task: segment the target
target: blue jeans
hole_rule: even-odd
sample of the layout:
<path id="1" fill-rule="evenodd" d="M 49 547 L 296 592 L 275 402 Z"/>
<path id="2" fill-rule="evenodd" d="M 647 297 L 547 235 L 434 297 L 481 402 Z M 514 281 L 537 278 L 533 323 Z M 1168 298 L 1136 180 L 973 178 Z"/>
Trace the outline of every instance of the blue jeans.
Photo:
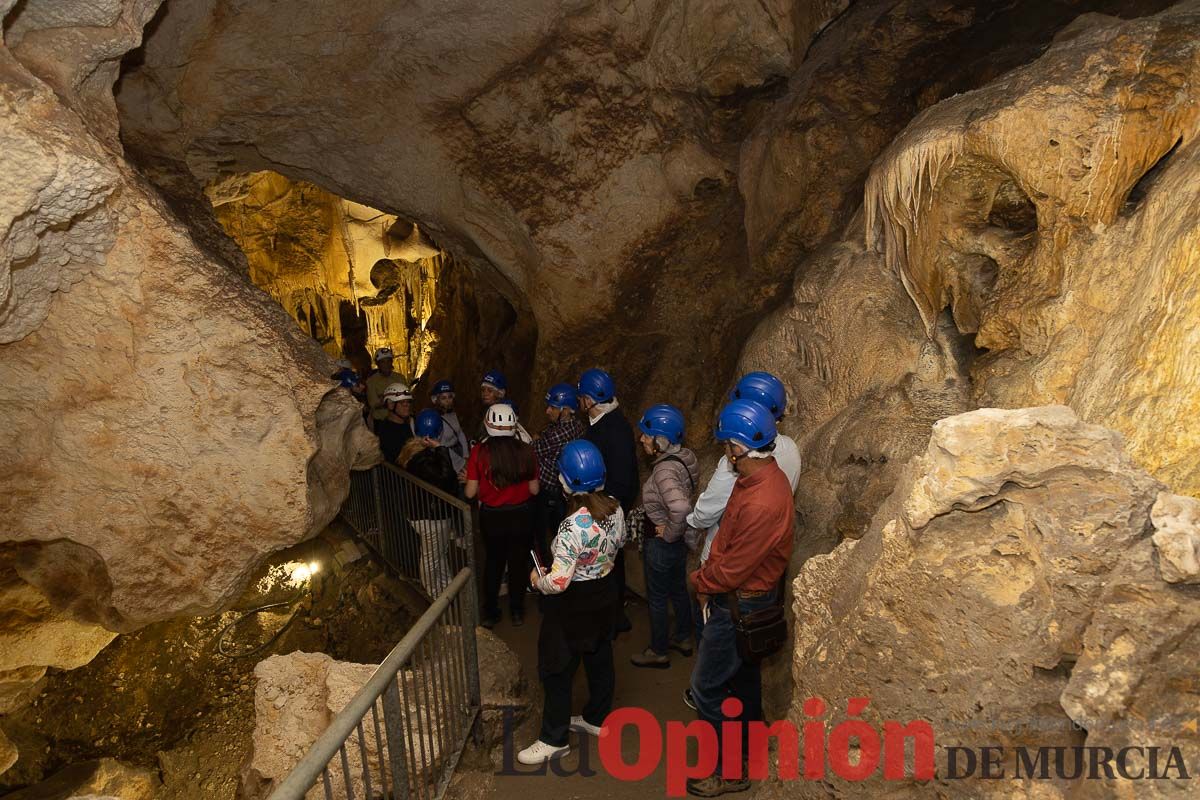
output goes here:
<path id="1" fill-rule="evenodd" d="M 670 624 L 668 610 L 668 602 L 673 606 L 675 615 L 675 632 L 669 641 L 688 642 L 693 635 L 692 606 L 687 589 L 686 567 L 688 551 L 686 543 L 682 540 L 669 543 L 656 536 L 645 540 L 645 558 L 647 593 L 651 627 L 651 649 L 662 656 L 668 653 Z"/>
<path id="2" fill-rule="evenodd" d="M 698 718 L 713 725 L 720 745 L 721 723 L 726 719 L 721 710 L 721 703 L 732 694 L 743 703 L 743 711 L 739 719 L 742 723 L 742 752 L 745 759 L 748 736 L 746 722 L 764 720 L 762 704 L 762 681 L 760 665 L 744 663 L 738 653 L 735 629 L 725 596 L 709 597 L 710 615 L 703 627 L 696 660 L 691 677 L 691 689 L 697 708 Z M 762 597 L 739 600 L 739 611 L 742 615 L 774 605 L 777 589 Z"/>

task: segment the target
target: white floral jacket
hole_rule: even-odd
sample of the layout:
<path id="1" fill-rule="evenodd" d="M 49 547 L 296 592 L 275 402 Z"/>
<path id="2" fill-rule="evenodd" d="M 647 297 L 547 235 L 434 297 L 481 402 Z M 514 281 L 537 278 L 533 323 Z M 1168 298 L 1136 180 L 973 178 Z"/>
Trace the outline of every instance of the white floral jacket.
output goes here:
<path id="1" fill-rule="evenodd" d="M 537 580 L 535 587 L 544 594 L 557 594 L 563 592 L 572 581 L 596 580 L 605 577 L 613 569 L 617 553 L 625 543 L 626 529 L 623 511 L 619 508 L 604 522 L 595 521 L 585 506 L 562 520 L 552 545 L 553 561 L 549 573 Z"/>

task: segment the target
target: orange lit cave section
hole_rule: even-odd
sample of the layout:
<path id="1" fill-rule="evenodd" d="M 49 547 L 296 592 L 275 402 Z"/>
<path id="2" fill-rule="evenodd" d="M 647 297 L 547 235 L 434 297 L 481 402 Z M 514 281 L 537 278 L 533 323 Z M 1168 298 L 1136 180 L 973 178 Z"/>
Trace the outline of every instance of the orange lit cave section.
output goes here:
<path id="1" fill-rule="evenodd" d="M 394 350 L 397 369 L 414 381 L 427 369 L 438 335 L 427 326 L 434 312 L 438 283 L 449 256 L 437 247 L 414 223 L 330 193 L 311 183 L 291 180 L 270 170 L 229 176 L 208 186 L 206 193 L 223 228 L 245 252 L 252 282 L 271 295 L 333 358 L 348 358 L 363 375 L 368 371 L 372 352 L 387 345 Z"/>

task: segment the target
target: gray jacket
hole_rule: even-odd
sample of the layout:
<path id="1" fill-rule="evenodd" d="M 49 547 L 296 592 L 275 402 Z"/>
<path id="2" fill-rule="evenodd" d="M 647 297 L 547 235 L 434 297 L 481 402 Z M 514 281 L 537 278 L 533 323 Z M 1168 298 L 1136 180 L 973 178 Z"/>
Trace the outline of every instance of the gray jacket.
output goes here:
<path id="1" fill-rule="evenodd" d="M 677 453 L 660 455 L 654 462 L 650 476 L 642 487 L 642 501 L 648 522 L 654 526 L 666 525 L 662 538 L 668 542 L 674 542 L 682 539 L 686 526 L 686 518 L 691 509 L 691 503 L 699 478 L 699 465 L 695 454 L 687 448 L 681 448 Z M 647 537 L 654 535 L 652 530 L 646 530 Z"/>

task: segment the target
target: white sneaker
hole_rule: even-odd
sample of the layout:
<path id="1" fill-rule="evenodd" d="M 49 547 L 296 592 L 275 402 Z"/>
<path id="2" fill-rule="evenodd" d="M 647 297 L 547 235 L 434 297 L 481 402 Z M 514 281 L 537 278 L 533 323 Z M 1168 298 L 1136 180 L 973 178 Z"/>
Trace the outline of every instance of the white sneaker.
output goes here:
<path id="1" fill-rule="evenodd" d="M 585 732 L 597 738 L 607 735 L 607 729 L 589 723 L 581 716 L 572 716 L 570 722 L 570 727 L 575 730 Z"/>
<path id="2" fill-rule="evenodd" d="M 532 766 L 541 764 L 552 759 L 560 758 L 567 755 L 570 750 L 569 746 L 558 747 L 545 743 L 539 739 L 516 755 L 519 763 Z"/>

